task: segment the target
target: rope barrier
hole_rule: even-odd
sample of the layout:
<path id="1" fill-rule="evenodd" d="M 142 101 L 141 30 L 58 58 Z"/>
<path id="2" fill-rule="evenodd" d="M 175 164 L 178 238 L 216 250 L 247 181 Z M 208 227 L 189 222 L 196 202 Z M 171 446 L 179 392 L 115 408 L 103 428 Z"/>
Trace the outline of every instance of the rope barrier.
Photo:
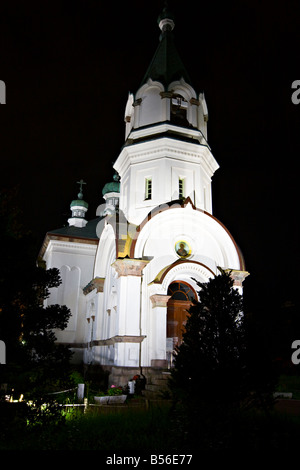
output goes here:
<path id="1" fill-rule="evenodd" d="M 53 395 L 57 394 L 64 393 L 75 390 L 77 390 L 77 387 L 74 388 L 62 391 L 56 392 L 47 393 L 47 395 Z"/>

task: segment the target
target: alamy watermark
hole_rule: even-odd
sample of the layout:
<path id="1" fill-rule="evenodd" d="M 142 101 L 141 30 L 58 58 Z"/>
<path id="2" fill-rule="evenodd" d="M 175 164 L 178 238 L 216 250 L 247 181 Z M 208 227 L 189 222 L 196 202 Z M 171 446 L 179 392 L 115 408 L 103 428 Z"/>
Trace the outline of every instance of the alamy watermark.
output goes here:
<path id="1" fill-rule="evenodd" d="M 0 80 L 0 104 L 6 104 L 6 86 L 4 81 L 2 80 Z"/>
<path id="2" fill-rule="evenodd" d="M 6 346 L 4 342 L 5 341 L 0 340 L 0 364 L 6 364 Z"/>
<path id="3" fill-rule="evenodd" d="M 292 353 L 291 360 L 294 365 L 298 365 L 300 362 L 300 340 L 294 340 L 291 346 L 292 349 L 294 349 L 296 350 Z"/>
<path id="4" fill-rule="evenodd" d="M 107 237 L 111 236 L 114 240 L 116 236 L 119 240 L 126 239 L 129 235 L 133 240 L 141 230 L 142 226 L 137 226 L 127 221 L 127 220 L 123 212 L 118 210 L 107 211 L 107 207 L 105 203 L 102 204 L 97 207 L 97 215 L 103 217 L 98 223 L 96 227 L 96 233 L 99 239 L 100 238 L 106 225 L 109 223 L 115 230 Z M 167 209 L 184 208 L 188 201 L 192 202 L 192 195 L 182 200 L 178 199 L 178 194 L 175 192 L 172 198 L 171 202 L 163 203 L 153 208 L 147 215 L 147 221 L 150 221 L 154 217 Z M 164 239 L 169 237 L 169 235 L 166 231 L 164 225 L 160 224 L 156 229 L 155 235 L 159 240 Z M 183 225 L 188 223 L 184 218 L 182 221 L 183 229 L 187 234 L 191 227 Z M 142 199 L 142 194 L 137 193 L 137 198 Z"/>
<path id="5" fill-rule="evenodd" d="M 292 94 L 291 97 L 292 103 L 296 105 L 298 105 L 300 102 L 300 80 L 296 80 L 294 81 L 293 82 L 291 88 L 295 90 Z"/>

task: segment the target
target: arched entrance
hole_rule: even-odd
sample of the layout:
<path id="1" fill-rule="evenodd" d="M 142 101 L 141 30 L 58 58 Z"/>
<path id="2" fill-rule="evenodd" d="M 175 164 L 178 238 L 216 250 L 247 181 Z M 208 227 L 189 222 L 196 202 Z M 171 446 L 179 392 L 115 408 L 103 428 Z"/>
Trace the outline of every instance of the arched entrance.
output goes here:
<path id="1" fill-rule="evenodd" d="M 173 349 L 182 343 L 182 338 L 187 317 L 187 312 L 193 300 L 197 298 L 196 292 L 194 290 L 189 284 L 183 281 L 174 281 L 169 286 L 168 293 L 171 297 L 168 302 L 167 307 L 167 336 L 168 342 L 172 342 L 171 348 Z"/>

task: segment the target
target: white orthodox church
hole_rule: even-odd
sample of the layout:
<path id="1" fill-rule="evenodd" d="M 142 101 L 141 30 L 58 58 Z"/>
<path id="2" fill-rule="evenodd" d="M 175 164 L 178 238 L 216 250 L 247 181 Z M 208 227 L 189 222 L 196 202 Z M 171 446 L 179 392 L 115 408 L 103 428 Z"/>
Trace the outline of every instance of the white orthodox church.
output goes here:
<path id="1" fill-rule="evenodd" d="M 59 268 L 62 280 L 60 287 L 52 290 L 48 303 L 66 304 L 73 313 L 66 329 L 56 334 L 58 342 L 68 344 L 74 353 L 74 362 L 100 366 L 109 374 L 109 382 L 123 385 L 134 375 L 142 372 L 146 377 L 153 369 L 170 367 L 174 346 L 182 341 L 182 332 L 191 300 L 198 297 L 195 279 L 203 283 L 219 273 L 218 267 L 232 271 L 235 286 L 242 292 L 242 283 L 247 274 L 242 255 L 233 237 L 224 225 L 212 215 L 212 200 L 211 179 L 219 166 L 212 154 L 207 141 L 207 128 L 208 112 L 204 95 L 196 92 L 175 47 L 173 34 L 174 18 L 166 8 L 157 21 L 161 30 L 158 47 L 139 88 L 135 94 L 129 94 L 125 112 L 125 142 L 114 165 L 115 174 L 112 181 L 103 188 L 104 203 L 98 207 L 95 219 L 87 221 L 86 216 L 88 205 L 83 198 L 83 180 L 77 199 L 71 202 L 71 215 L 68 226 L 47 232 L 40 254 L 48 268 Z"/>

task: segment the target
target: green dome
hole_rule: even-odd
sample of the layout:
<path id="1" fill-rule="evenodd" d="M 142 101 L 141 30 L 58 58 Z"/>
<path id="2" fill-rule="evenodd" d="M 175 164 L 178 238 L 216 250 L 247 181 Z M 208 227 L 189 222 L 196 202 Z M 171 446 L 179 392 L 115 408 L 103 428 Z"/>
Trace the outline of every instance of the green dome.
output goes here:
<path id="1" fill-rule="evenodd" d="M 120 192 L 120 183 L 118 182 L 112 182 L 105 184 L 104 189 L 103 187 L 102 194 L 104 195 L 111 192 Z"/>
<path id="2" fill-rule="evenodd" d="M 115 180 L 112 182 L 106 183 L 104 187 L 103 186 L 102 194 L 103 196 L 108 193 L 113 192 L 119 193 L 120 191 L 120 186 L 119 177 L 116 173 L 113 178 Z"/>
<path id="3" fill-rule="evenodd" d="M 81 206 L 87 208 L 88 208 L 88 203 L 81 199 L 76 199 L 78 200 L 73 200 L 70 205 L 70 207 L 77 206 Z"/>

